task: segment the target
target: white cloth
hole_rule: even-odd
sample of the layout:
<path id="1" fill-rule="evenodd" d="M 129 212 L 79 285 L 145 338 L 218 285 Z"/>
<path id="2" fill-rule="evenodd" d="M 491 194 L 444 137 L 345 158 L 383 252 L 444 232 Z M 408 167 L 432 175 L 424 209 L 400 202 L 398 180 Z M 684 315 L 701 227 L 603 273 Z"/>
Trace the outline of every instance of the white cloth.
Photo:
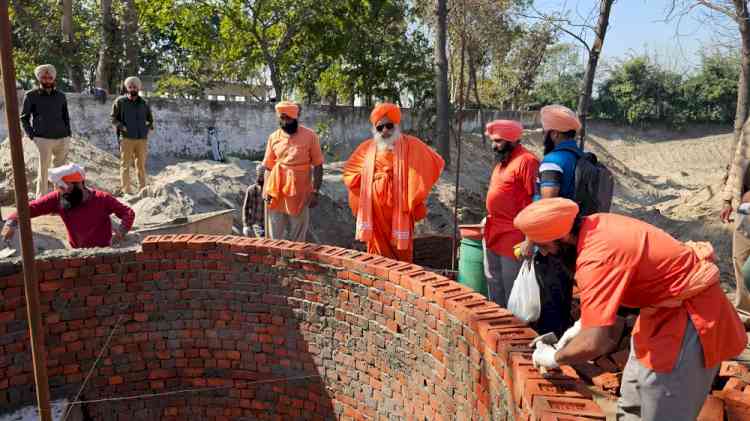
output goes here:
<path id="1" fill-rule="evenodd" d="M 77 173 L 80 173 L 84 181 L 86 177 L 84 168 L 77 164 L 72 163 L 61 166 L 49 169 L 48 172 L 49 181 L 55 185 L 63 188 L 67 188 L 67 184 L 62 180 L 63 177 Z"/>

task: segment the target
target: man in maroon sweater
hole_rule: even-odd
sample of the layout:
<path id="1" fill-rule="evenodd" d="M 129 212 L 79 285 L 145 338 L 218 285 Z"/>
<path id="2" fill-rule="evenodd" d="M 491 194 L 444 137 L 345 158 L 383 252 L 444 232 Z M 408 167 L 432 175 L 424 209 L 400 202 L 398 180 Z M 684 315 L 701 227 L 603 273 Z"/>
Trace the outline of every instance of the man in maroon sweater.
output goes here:
<path id="1" fill-rule="evenodd" d="M 49 180 L 56 186 L 56 190 L 41 197 L 29 203 L 30 213 L 31 218 L 43 215 L 55 214 L 60 215 L 67 229 L 69 242 L 72 248 L 110 247 L 113 242 L 113 232 L 110 215 L 115 214 L 121 221 L 120 228 L 114 234 L 115 243 L 121 241 L 132 226 L 135 218 L 135 213 L 131 208 L 123 204 L 108 193 L 88 188 L 85 184 L 85 173 L 82 167 L 76 164 L 69 164 L 49 170 Z M 0 234 L 8 241 L 13 237 L 17 224 L 17 213 L 13 212 L 8 218 Z"/>

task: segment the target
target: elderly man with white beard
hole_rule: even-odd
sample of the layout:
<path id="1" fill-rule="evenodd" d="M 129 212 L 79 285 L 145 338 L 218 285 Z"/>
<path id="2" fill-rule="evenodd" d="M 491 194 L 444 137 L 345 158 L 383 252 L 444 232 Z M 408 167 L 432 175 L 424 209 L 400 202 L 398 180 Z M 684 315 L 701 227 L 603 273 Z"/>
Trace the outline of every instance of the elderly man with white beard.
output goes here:
<path id="1" fill-rule="evenodd" d="M 401 112 L 397 104 L 383 103 L 376 106 L 370 116 L 373 137 L 360 144 L 346 163 L 343 173 L 343 180 L 349 191 L 350 206 L 356 218 L 355 239 L 367 243 L 367 252 L 411 263 L 413 257 L 413 235 L 415 222 L 424 218 L 427 213 L 426 200 L 433 186 L 437 182 L 444 167 L 444 159 L 418 138 L 400 133 Z"/>

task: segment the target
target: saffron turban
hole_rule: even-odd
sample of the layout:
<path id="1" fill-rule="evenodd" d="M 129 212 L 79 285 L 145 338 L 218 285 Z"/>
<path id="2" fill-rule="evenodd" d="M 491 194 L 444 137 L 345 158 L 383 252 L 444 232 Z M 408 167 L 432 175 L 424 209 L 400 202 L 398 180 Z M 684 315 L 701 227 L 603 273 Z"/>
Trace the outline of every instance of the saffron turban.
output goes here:
<path id="1" fill-rule="evenodd" d="M 540 111 L 540 116 L 543 128 L 545 131 L 554 130 L 561 132 L 565 132 L 573 130 L 577 131 L 581 128 L 581 124 L 576 114 L 568 108 L 561 105 L 550 105 L 543 107 Z"/>
<path id="2" fill-rule="evenodd" d="M 289 101 L 283 101 L 278 103 L 275 108 L 277 115 L 283 114 L 291 118 L 296 120 L 299 115 L 299 107 L 296 103 Z"/>
<path id="3" fill-rule="evenodd" d="M 53 65 L 49 64 L 42 64 L 44 65 L 37 66 L 34 71 L 35 77 L 39 80 L 41 79 L 42 75 L 47 74 L 49 74 L 53 79 L 56 78 L 56 69 Z"/>
<path id="4" fill-rule="evenodd" d="M 542 199 L 529 205 L 518 214 L 514 220 L 514 226 L 525 234 L 528 239 L 536 243 L 547 243 L 562 238 L 570 232 L 576 217 L 579 211 L 579 206 L 573 201 L 566 198 L 552 198 Z"/>
<path id="5" fill-rule="evenodd" d="M 517 142 L 521 137 L 524 128 L 520 122 L 509 120 L 496 120 L 487 124 L 486 127 L 485 134 L 493 140 L 503 140 L 513 142 Z"/>
<path id="6" fill-rule="evenodd" d="M 381 103 L 376 105 L 371 113 L 370 117 L 370 121 L 374 126 L 386 116 L 393 124 L 400 124 L 401 120 L 401 112 L 400 108 L 396 105 L 392 103 Z"/>
<path id="7" fill-rule="evenodd" d="M 132 76 L 125 79 L 124 84 L 126 87 L 132 84 L 136 86 L 138 90 L 142 90 L 142 83 L 141 81 L 138 77 Z"/>
<path id="8" fill-rule="evenodd" d="M 68 183 L 81 182 L 85 180 L 85 171 L 80 165 L 73 163 L 49 169 L 48 178 L 54 185 L 66 188 Z"/>

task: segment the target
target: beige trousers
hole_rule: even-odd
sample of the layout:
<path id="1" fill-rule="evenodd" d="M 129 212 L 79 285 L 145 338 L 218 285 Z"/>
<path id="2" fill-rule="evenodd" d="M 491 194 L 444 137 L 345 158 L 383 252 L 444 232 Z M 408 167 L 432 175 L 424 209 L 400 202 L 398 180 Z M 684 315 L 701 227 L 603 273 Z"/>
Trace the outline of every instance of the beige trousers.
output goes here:
<path id="1" fill-rule="evenodd" d="M 69 137 L 54 139 L 44 138 L 36 136 L 33 140 L 37 147 L 39 154 L 39 164 L 36 189 L 36 196 L 37 198 L 49 192 L 50 190 L 50 184 L 48 180 L 48 172 L 51 163 L 55 168 L 65 164 L 69 147 Z"/>
<path id="2" fill-rule="evenodd" d="M 293 216 L 285 213 L 267 209 L 266 214 L 266 236 L 271 239 L 280 240 L 280 239 L 298 242 L 305 242 L 309 224 L 309 207 L 304 207 L 303 211 L 298 216 Z"/>
<path id="3" fill-rule="evenodd" d="M 135 162 L 139 184 L 139 188 L 142 189 L 146 186 L 146 168 L 145 164 L 148 150 L 148 141 L 145 139 L 132 139 L 124 137 L 120 140 L 121 162 L 121 186 L 123 193 L 131 194 L 130 179 L 130 169 Z"/>
<path id="4" fill-rule="evenodd" d="M 734 305 L 740 313 L 740 315 L 743 320 L 750 316 L 750 293 L 745 285 L 744 278 L 742 271 L 742 267 L 750 256 L 750 239 L 741 231 L 736 227 L 733 234 L 733 244 L 732 257 L 735 274 L 736 286 L 736 292 L 734 301 Z"/>

